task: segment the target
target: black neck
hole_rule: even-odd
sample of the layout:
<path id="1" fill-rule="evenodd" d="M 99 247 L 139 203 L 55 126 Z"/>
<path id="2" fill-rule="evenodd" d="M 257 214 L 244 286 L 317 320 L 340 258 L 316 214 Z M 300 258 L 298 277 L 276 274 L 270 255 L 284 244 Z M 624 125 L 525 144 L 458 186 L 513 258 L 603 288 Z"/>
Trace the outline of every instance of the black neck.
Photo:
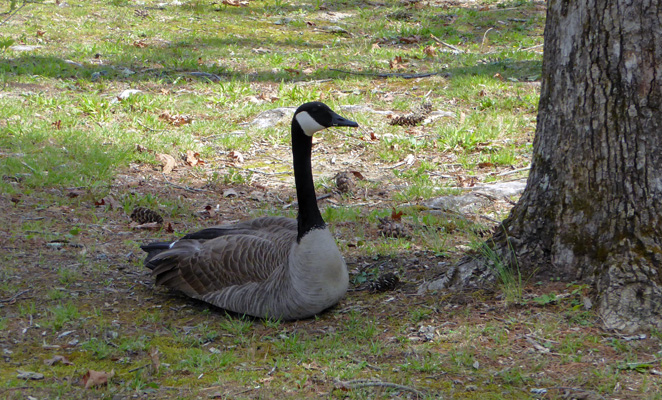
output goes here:
<path id="1" fill-rule="evenodd" d="M 298 241 L 307 233 L 313 229 L 319 228 L 323 228 L 325 225 L 318 207 L 316 197 L 312 172 L 311 158 L 312 144 L 312 137 L 305 135 L 295 118 L 292 122 L 292 138 L 293 166 L 297 196 L 299 210 L 297 218 L 298 222 Z"/>

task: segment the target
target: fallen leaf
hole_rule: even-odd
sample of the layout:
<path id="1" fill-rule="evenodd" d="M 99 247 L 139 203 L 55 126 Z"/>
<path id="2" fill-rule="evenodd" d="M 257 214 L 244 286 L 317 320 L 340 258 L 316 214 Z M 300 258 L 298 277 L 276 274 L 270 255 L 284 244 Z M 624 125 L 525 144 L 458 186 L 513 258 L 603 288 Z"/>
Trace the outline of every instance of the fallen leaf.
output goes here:
<path id="1" fill-rule="evenodd" d="M 478 168 L 490 168 L 494 167 L 494 163 L 488 162 L 482 162 L 478 164 Z"/>
<path id="2" fill-rule="evenodd" d="M 44 379 L 44 375 L 40 373 L 29 371 L 24 371 L 18 370 L 17 378 L 19 379 L 30 380 L 39 380 Z"/>
<path id="3" fill-rule="evenodd" d="M 140 224 L 134 221 L 129 224 L 129 226 L 133 229 L 137 229 L 154 230 L 158 230 L 161 228 L 161 224 L 158 222 L 151 222 Z"/>
<path id="4" fill-rule="evenodd" d="M 162 163 L 162 172 L 165 174 L 169 174 L 174 168 L 176 164 L 175 158 L 170 155 L 166 154 L 156 154 L 156 157 L 155 155 L 156 160 Z"/>
<path id="5" fill-rule="evenodd" d="M 470 177 L 456 176 L 456 181 L 458 182 L 458 186 L 463 187 L 471 187 L 475 186 L 476 182 L 476 177 Z"/>
<path id="6" fill-rule="evenodd" d="M 404 59 L 400 56 L 396 56 L 394 59 L 389 61 L 389 65 L 390 69 L 404 69 L 406 68 L 403 64 L 408 60 L 402 60 Z"/>
<path id="7" fill-rule="evenodd" d="M 431 45 L 424 47 L 424 52 L 426 56 L 433 57 L 436 55 L 437 50 L 435 46 Z"/>
<path id="8" fill-rule="evenodd" d="M 106 385 L 110 379 L 114 376 L 114 369 L 109 373 L 101 371 L 88 370 L 86 374 L 82 377 L 85 390 L 93 387 Z"/>
<path id="9" fill-rule="evenodd" d="M 94 205 L 98 207 L 101 206 L 107 205 L 110 209 L 122 209 L 121 205 L 113 196 L 109 195 L 98 201 L 95 201 Z"/>
<path id="10" fill-rule="evenodd" d="M 378 49 L 380 49 L 381 48 L 379 44 L 377 43 L 373 43 L 371 47 L 372 47 L 373 50 Z"/>
<path id="11" fill-rule="evenodd" d="M 127 99 L 132 96 L 142 93 L 142 91 L 137 89 L 127 89 L 123 91 L 118 95 L 116 97 L 118 101 L 122 101 Z"/>
<path id="12" fill-rule="evenodd" d="M 374 131 L 371 131 L 370 134 L 370 139 L 373 141 L 378 141 L 379 139 L 376 135 Z"/>
<path id="13" fill-rule="evenodd" d="M 167 112 L 163 112 L 163 113 L 159 115 L 159 118 L 172 125 L 177 126 L 181 126 L 185 124 L 189 124 L 193 122 L 193 117 L 186 115 L 171 114 Z"/>
<path id="14" fill-rule="evenodd" d="M 139 48 L 144 48 L 148 47 L 148 44 L 142 39 L 141 39 L 133 42 L 133 46 Z"/>
<path id="15" fill-rule="evenodd" d="M 501 74 L 499 73 L 495 73 L 493 76 L 493 77 L 502 81 L 505 79 L 501 76 Z"/>
<path id="16" fill-rule="evenodd" d="M 238 163 L 243 163 L 244 161 L 244 159 L 243 154 L 237 151 L 231 151 L 229 154 L 229 155 L 232 159 Z"/>
<path id="17" fill-rule="evenodd" d="M 403 162 L 409 166 L 413 165 L 416 159 L 414 155 L 412 154 L 408 154 L 410 155 L 407 155 L 403 161 L 405 161 Z"/>
<path id="18" fill-rule="evenodd" d="M 223 197 L 237 197 L 238 195 L 237 191 L 235 189 L 229 188 L 224 190 L 223 191 Z"/>
<path id="19" fill-rule="evenodd" d="M 204 218 L 214 218 L 216 215 L 216 210 L 209 204 L 204 207 L 204 209 L 198 212 L 199 215 Z"/>
<path id="20" fill-rule="evenodd" d="M 153 372 L 158 372 L 158 371 L 160 367 L 159 352 L 158 348 L 154 347 L 152 348 L 151 348 L 149 353 L 152 364 L 152 368 Z"/>
<path id="21" fill-rule="evenodd" d="M 265 198 L 264 193 L 263 193 L 259 191 L 251 191 L 248 196 L 249 199 L 261 202 L 265 200 Z"/>
<path id="22" fill-rule="evenodd" d="M 191 166 L 194 166 L 200 164 L 204 164 L 204 161 L 200 159 L 200 154 L 191 150 L 187 150 L 186 163 Z"/>
<path id="23" fill-rule="evenodd" d="M 396 212 L 395 208 L 392 209 L 391 219 L 394 221 L 401 221 L 401 217 L 403 214 L 403 212 L 401 211 Z"/>
<path id="24" fill-rule="evenodd" d="M 262 92 L 264 93 L 260 93 L 257 97 L 260 99 L 271 102 L 274 102 L 280 99 L 275 93 L 268 93 Z"/>
<path id="25" fill-rule="evenodd" d="M 75 198 L 85 194 L 85 191 L 76 189 L 72 189 L 68 191 L 67 196 L 70 198 Z"/>
<path id="26" fill-rule="evenodd" d="M 257 54 L 263 54 L 270 53 L 271 51 L 267 49 L 260 47 L 258 48 L 253 48 L 252 51 L 253 52 Z"/>
<path id="27" fill-rule="evenodd" d="M 59 362 L 65 365 L 74 365 L 73 363 L 69 361 L 66 357 L 59 355 L 55 355 L 54 357 L 50 359 L 44 360 L 44 363 L 49 366 L 51 366 Z"/>
<path id="28" fill-rule="evenodd" d="M 364 176 L 358 171 L 350 170 L 349 172 L 353 174 L 357 179 L 362 180 L 366 180 Z"/>
<path id="29" fill-rule="evenodd" d="M 241 7 L 245 7 L 249 5 L 248 1 L 238 0 L 223 0 L 222 3 L 226 5 L 233 6 Z"/>
<path id="30" fill-rule="evenodd" d="M 421 36 L 419 35 L 410 35 L 412 36 L 402 37 L 398 38 L 398 39 L 401 43 L 410 44 L 419 43 L 421 40 Z"/>

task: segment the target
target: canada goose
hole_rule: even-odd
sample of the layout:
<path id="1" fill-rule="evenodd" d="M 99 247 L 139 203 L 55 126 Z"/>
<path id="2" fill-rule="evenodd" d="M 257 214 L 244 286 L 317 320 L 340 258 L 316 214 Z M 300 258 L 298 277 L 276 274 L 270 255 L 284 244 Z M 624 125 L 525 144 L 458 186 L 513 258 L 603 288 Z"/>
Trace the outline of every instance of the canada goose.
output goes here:
<path id="1" fill-rule="evenodd" d="M 302 105 L 295 111 L 291 125 L 294 176 L 299 209 L 297 219 L 281 217 L 263 217 L 231 225 L 214 226 L 185 236 L 174 242 L 159 242 L 140 246 L 148 253 L 144 265 L 151 269 L 157 284 L 181 291 L 189 296 L 237 313 L 263 318 L 290 320 L 310 317 L 336 304 L 348 289 L 348 274 L 345 262 L 319 211 L 315 194 L 311 164 L 312 137 L 315 132 L 334 126 L 359 127 L 356 122 L 345 119 L 320 102 L 310 102 Z"/>

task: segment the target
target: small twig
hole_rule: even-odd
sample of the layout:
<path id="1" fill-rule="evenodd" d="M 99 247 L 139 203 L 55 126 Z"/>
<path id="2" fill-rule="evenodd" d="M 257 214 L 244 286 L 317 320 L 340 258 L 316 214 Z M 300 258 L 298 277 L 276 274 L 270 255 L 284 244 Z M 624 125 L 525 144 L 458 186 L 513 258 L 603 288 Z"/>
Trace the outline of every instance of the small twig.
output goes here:
<path id="1" fill-rule="evenodd" d="M 136 120 L 136 121 L 138 124 L 139 125 L 145 129 L 146 129 L 153 132 L 161 132 L 165 131 L 165 129 L 159 130 L 152 128 L 149 127 L 143 124 L 140 120 Z"/>
<path id="2" fill-rule="evenodd" d="M 319 201 L 327 198 L 332 196 L 332 193 L 328 193 L 317 197 L 317 201 Z M 294 202 L 288 204 L 283 207 L 283 209 L 287 209 L 293 206 L 298 205 L 298 201 L 294 201 Z"/>
<path id="3" fill-rule="evenodd" d="M 362 72 L 350 71 L 332 68 L 329 68 L 329 70 L 335 71 L 348 74 L 368 76 L 374 76 L 383 78 L 396 77 L 406 79 L 410 79 L 428 77 L 441 74 L 444 72 L 417 73 L 419 74 L 401 73 L 378 73 Z"/>
<path id="4" fill-rule="evenodd" d="M 249 392 L 253 390 L 255 390 L 255 388 L 248 388 L 248 389 L 228 395 L 228 398 L 236 398 L 236 396 Z"/>
<path id="5" fill-rule="evenodd" d="M 180 189 L 191 192 L 205 192 L 209 191 L 205 189 L 192 188 L 187 186 L 178 185 L 171 182 L 167 179 L 166 175 L 162 173 L 164 179 L 167 184 Z"/>
<path id="6" fill-rule="evenodd" d="M 538 48 L 542 48 L 544 45 L 545 44 L 541 44 L 537 45 L 520 50 L 523 51 L 528 51 L 533 50 Z"/>
<path id="7" fill-rule="evenodd" d="M 252 173 L 257 173 L 269 176 L 282 175 L 288 175 L 292 173 L 287 171 L 283 172 L 266 172 L 254 169 L 246 168 L 245 171 L 254 172 Z"/>
<path id="8" fill-rule="evenodd" d="M 27 1 L 24 1 L 22 5 L 14 10 L 9 12 L 7 17 L 1 22 L 0 21 L 0 26 L 4 25 L 7 22 L 15 15 L 24 7 L 31 2 Z"/>
<path id="9" fill-rule="evenodd" d="M 419 398 L 423 396 L 422 392 L 414 388 L 408 386 L 387 382 L 371 380 L 360 380 L 342 381 L 338 381 L 337 384 L 342 387 L 350 389 L 353 389 L 365 387 L 384 387 L 396 389 L 413 393 Z"/>
<path id="10" fill-rule="evenodd" d="M 294 82 L 294 85 L 299 85 L 301 86 L 313 84 L 323 83 L 332 81 L 332 79 L 319 79 L 321 80 L 303 81 Z"/>
<path id="11" fill-rule="evenodd" d="M 24 161 L 21 161 L 21 164 L 28 168 L 30 170 L 34 173 L 37 173 L 35 169 L 29 165 Z"/>
<path id="12" fill-rule="evenodd" d="M 460 53 L 464 53 L 466 52 L 452 45 L 442 41 L 432 34 L 430 34 L 430 37 L 435 41 L 438 43 L 443 45 L 454 50 L 455 51 Z"/>
<path id="13" fill-rule="evenodd" d="M 145 368 L 149 366 L 151 364 L 146 364 L 142 366 L 141 366 L 131 369 L 128 371 L 129 373 L 137 371 Z"/>
<path id="14" fill-rule="evenodd" d="M 381 368 L 375 366 L 365 361 L 359 360 L 350 356 L 347 356 L 347 358 L 357 363 L 358 364 L 363 364 L 367 367 L 376 371 L 381 371 Z"/>
<path id="15" fill-rule="evenodd" d="M 530 164 L 529 166 L 512 170 L 499 173 L 497 176 L 505 176 L 529 170 L 531 168 Z"/>
<path id="16" fill-rule="evenodd" d="M 483 215 L 479 215 L 477 216 L 486 220 L 496 224 L 500 224 L 501 222 L 486 216 Z"/>
<path id="17" fill-rule="evenodd" d="M 575 388 L 567 387 L 551 387 L 546 389 L 551 390 L 556 390 L 563 391 L 561 390 L 580 392 L 586 393 L 590 393 L 597 396 L 602 399 L 605 399 L 605 397 L 596 392 L 589 390 Z"/>
<path id="18" fill-rule="evenodd" d="M 31 289 L 28 289 L 21 291 L 9 298 L 5 299 L 0 299 L 0 303 L 10 303 L 17 299 L 20 296 L 30 291 L 31 291 Z"/>
<path id="19" fill-rule="evenodd" d="M 486 30 L 483 36 L 483 38 L 481 44 L 481 53 L 483 49 L 486 41 L 487 39 L 487 34 L 493 29 L 491 26 L 490 28 Z"/>

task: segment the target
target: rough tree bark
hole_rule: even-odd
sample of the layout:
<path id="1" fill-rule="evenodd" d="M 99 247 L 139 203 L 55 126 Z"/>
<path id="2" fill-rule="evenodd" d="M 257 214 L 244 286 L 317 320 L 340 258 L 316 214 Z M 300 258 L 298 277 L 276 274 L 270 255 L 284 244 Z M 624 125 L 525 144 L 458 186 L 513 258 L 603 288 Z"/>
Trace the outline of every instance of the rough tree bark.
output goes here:
<path id="1" fill-rule="evenodd" d="M 520 270 L 592 284 L 599 311 L 606 326 L 630 332 L 650 328 L 662 329 L 662 6 L 660 0 L 549 0 L 547 13 L 541 94 L 531 169 L 525 192 L 493 238 L 493 247 L 506 262 L 517 262 Z M 440 280 L 431 284 L 429 288 L 477 286 L 494 279 L 484 260 L 467 258 Z"/>

